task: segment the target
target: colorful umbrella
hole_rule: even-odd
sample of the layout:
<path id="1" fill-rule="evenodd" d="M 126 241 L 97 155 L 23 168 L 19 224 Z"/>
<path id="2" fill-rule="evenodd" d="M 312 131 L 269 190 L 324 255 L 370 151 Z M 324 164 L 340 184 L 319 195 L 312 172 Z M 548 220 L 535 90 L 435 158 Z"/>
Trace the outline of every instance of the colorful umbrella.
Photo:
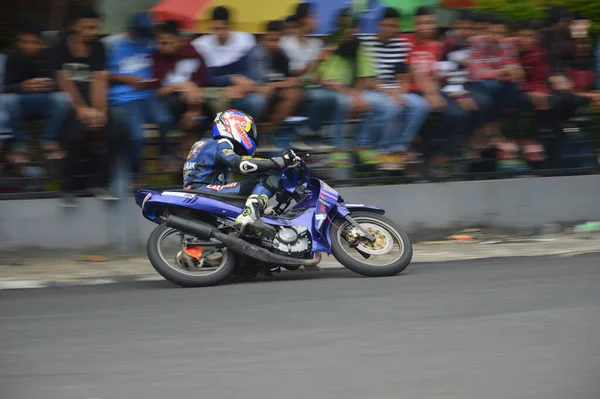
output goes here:
<path id="1" fill-rule="evenodd" d="M 180 22 L 182 28 L 190 30 L 195 29 L 196 16 L 203 11 L 209 8 L 213 0 L 162 0 L 150 10 L 156 21 L 161 22 L 170 19 L 174 19 Z"/>
<path id="2" fill-rule="evenodd" d="M 163 21 L 167 19 L 177 19 L 183 28 L 205 33 L 208 29 L 207 22 L 210 18 L 210 13 L 215 6 L 226 6 L 232 11 L 232 22 L 236 30 L 256 33 L 264 31 L 264 22 L 275 19 L 283 19 L 294 11 L 297 1 L 293 0 L 261 0 L 260 4 L 247 0 L 163 0 L 150 10 L 157 21 Z"/>
<path id="3" fill-rule="evenodd" d="M 350 7 L 361 15 L 361 22 L 360 31 L 363 33 L 369 33 L 377 31 L 377 21 L 385 7 L 392 7 L 398 9 L 403 15 L 401 28 L 406 31 L 410 31 L 414 29 L 413 22 L 413 14 L 418 7 L 427 5 L 434 6 L 439 5 L 440 0 L 311 0 L 316 6 L 319 23 L 318 33 L 323 34 L 329 33 L 335 29 L 336 17 L 340 10 L 345 7 Z"/>

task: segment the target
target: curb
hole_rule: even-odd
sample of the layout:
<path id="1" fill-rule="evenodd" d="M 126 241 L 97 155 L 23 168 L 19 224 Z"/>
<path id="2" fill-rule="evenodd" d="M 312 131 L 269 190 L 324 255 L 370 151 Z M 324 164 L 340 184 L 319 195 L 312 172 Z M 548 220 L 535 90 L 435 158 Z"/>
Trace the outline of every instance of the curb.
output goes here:
<path id="1" fill-rule="evenodd" d="M 133 275 L 80 278 L 62 280 L 24 280 L 0 281 L 0 292 L 4 290 L 16 290 L 42 288 L 66 288 L 84 286 L 89 286 L 106 285 L 124 283 L 132 283 L 162 281 L 168 281 L 158 274 L 154 275 Z M 424 263 L 441 263 L 463 261 L 470 261 L 509 258 L 548 257 L 570 257 L 584 255 L 592 253 L 600 253 L 600 249 L 596 248 L 575 248 L 571 249 L 557 250 L 543 254 L 529 254 L 499 255 L 464 256 L 453 259 L 435 260 L 419 260 L 410 262 L 415 264 Z M 344 269 L 343 265 L 322 265 L 322 270 L 329 270 Z M 289 272 L 281 270 L 284 274 Z"/>
<path id="2" fill-rule="evenodd" d="M 3 281 L 0 282 L 0 291 L 5 290 L 35 289 L 36 288 L 65 288 L 83 286 L 88 286 L 105 285 L 123 283 L 159 281 L 167 281 L 161 276 L 134 276 L 104 277 L 98 277 L 63 280 L 25 280 Z"/>

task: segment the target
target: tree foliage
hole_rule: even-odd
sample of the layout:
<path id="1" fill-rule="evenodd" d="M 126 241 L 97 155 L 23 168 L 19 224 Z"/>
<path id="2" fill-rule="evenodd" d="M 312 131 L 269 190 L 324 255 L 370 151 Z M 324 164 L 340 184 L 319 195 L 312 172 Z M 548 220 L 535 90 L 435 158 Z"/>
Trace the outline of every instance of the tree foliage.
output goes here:
<path id="1" fill-rule="evenodd" d="M 487 12 L 499 12 L 504 14 L 513 21 L 516 20 L 528 18 L 541 20 L 545 20 L 547 16 L 547 6 L 554 4 L 560 4 L 592 21 L 592 30 L 596 33 L 600 33 L 600 1 L 592 0 L 477 0 L 476 9 Z"/>

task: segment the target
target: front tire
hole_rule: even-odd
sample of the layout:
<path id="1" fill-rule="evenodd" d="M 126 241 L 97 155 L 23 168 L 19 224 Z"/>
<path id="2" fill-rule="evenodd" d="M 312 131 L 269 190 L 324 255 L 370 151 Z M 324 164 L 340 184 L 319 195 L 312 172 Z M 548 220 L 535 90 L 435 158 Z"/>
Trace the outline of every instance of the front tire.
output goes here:
<path id="1" fill-rule="evenodd" d="M 170 282 L 183 287 L 199 287 L 219 285 L 231 275 L 235 268 L 235 255 L 230 251 L 225 248 L 219 251 L 222 253 L 222 260 L 217 270 L 205 275 L 199 275 L 176 266 L 171 265 L 165 258 L 161 250 L 161 243 L 168 235 L 177 233 L 177 230 L 167 226 L 163 223 L 153 230 L 149 238 L 147 244 L 147 252 L 150 262 L 157 272 Z"/>
<path id="2" fill-rule="evenodd" d="M 389 240 L 389 236 L 397 241 L 397 245 L 401 253 L 398 257 L 381 266 L 369 264 L 365 258 L 355 249 L 343 245 L 348 243 L 343 237 L 342 232 L 353 227 L 345 218 L 336 218 L 333 223 L 338 227 L 330 226 L 330 236 L 333 255 L 343 266 L 356 273 L 369 277 L 380 277 L 393 276 L 398 274 L 405 270 L 411 262 L 413 253 L 412 243 L 409 237 L 398 224 L 388 218 L 378 214 L 367 212 L 357 212 L 350 215 L 356 222 L 368 231 L 380 229 L 381 240 Z M 380 250 L 375 249 L 370 251 L 363 246 L 363 252 L 370 252 L 371 258 L 379 256 L 385 256 L 394 246 L 394 242 L 389 242 Z M 364 261 L 357 259 L 359 257 L 365 260 Z"/>

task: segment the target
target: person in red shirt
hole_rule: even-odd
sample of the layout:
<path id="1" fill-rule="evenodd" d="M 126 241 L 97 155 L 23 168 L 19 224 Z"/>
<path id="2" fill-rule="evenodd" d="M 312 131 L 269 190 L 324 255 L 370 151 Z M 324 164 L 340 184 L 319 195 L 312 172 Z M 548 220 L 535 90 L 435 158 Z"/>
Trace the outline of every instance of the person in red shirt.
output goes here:
<path id="1" fill-rule="evenodd" d="M 437 28 L 436 13 L 433 7 L 423 6 L 418 9 L 415 15 L 415 34 L 408 37 L 413 46 L 406 62 L 409 68 L 410 78 L 409 91 L 422 95 L 431 105 L 432 112 L 440 115 L 439 122 L 430 121 L 423 130 L 425 147 L 428 149 L 429 155 L 433 155 L 431 164 L 434 169 L 434 174 L 443 173 L 442 169 L 448 166 L 458 147 L 458 143 L 466 137 L 468 128 L 470 124 L 470 111 L 477 107 L 467 92 L 462 93 L 458 96 L 442 93 L 440 85 L 438 65 L 442 59 L 443 51 L 443 44 L 437 40 Z"/>
<path id="2" fill-rule="evenodd" d="M 523 95 L 520 102 L 521 109 L 530 110 L 535 110 L 534 126 L 533 133 L 540 128 L 556 128 L 579 109 L 597 98 L 593 95 L 577 93 L 577 87 L 564 75 L 552 73 L 552 64 L 546 51 L 540 42 L 539 25 L 529 20 L 524 20 L 519 22 L 517 29 L 518 46 L 521 64 L 524 72 L 524 82 L 521 88 Z M 532 137 L 523 142 L 523 151 L 529 160 L 540 148 Z"/>
<path id="3" fill-rule="evenodd" d="M 191 144 L 187 141 L 193 141 L 197 139 L 195 132 L 203 133 L 209 128 L 214 117 L 214 113 L 204 101 L 201 88 L 207 86 L 209 79 L 208 69 L 203 58 L 189 42 L 181 36 L 177 21 L 169 19 L 158 28 L 157 37 L 157 47 L 153 55 L 154 75 L 156 82 L 158 96 L 163 98 L 170 112 L 179 123 L 180 128 L 189 133 L 187 139 L 182 145 L 181 153 L 184 157 Z"/>

